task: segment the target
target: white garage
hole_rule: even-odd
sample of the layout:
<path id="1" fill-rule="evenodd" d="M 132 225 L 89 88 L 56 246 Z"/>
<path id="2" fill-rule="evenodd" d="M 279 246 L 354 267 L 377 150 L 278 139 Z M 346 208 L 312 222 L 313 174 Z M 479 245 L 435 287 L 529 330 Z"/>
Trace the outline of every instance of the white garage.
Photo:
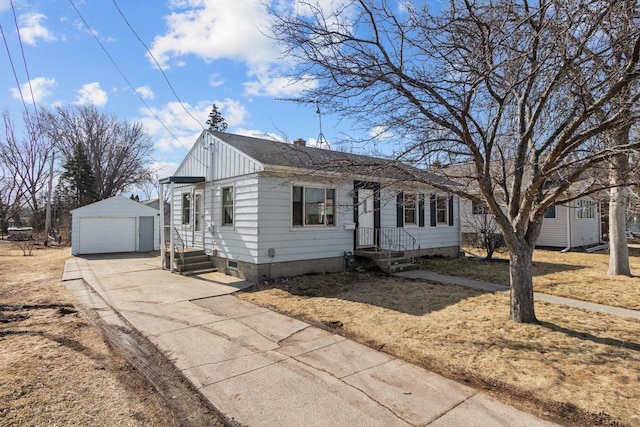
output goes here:
<path id="1" fill-rule="evenodd" d="M 121 196 L 116 196 L 71 211 L 72 215 L 72 255 L 104 253 L 131 252 L 145 252 L 159 249 L 159 211 L 143 204 Z"/>

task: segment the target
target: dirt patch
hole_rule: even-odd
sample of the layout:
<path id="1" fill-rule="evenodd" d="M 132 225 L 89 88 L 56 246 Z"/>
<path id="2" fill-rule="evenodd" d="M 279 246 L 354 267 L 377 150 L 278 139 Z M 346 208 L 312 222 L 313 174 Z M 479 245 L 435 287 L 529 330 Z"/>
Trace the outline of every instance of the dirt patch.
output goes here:
<path id="1" fill-rule="evenodd" d="M 599 313 L 543 303 L 536 303 L 537 314 L 542 323 L 538 325 L 518 325 L 508 319 L 509 306 L 508 294 L 483 292 L 456 286 L 409 280 L 368 272 L 303 276 L 260 286 L 239 294 L 240 298 L 322 325 L 341 325 L 333 330 L 372 347 L 483 390 L 504 401 L 531 413 L 567 425 L 640 425 L 640 322 Z"/>
<path id="2" fill-rule="evenodd" d="M 90 315 L 75 306 L 75 300 L 60 280 L 65 260 L 69 257 L 69 249 L 35 249 L 32 256 L 22 256 L 22 251 L 5 241 L 0 241 L 0 374 L 0 425 L 85 425 L 140 426 L 223 425 L 210 423 L 176 411 L 176 404 L 167 400 L 165 396 L 175 397 L 183 404 L 185 413 L 196 407 L 192 401 L 170 389 L 163 389 L 161 384 L 150 385 L 140 369 L 128 359 L 125 351 L 108 343 Z M 151 365 L 162 367 L 164 372 L 172 372 L 148 349 L 142 354 Z"/>

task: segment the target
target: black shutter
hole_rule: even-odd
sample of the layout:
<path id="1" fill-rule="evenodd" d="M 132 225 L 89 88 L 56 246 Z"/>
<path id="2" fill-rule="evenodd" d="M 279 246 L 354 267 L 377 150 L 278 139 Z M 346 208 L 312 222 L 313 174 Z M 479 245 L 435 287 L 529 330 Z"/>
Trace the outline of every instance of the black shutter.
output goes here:
<path id="1" fill-rule="evenodd" d="M 450 195 L 448 201 L 448 216 L 449 216 L 448 220 L 448 224 L 449 226 L 453 226 L 454 222 L 454 215 L 453 208 L 454 206 L 453 201 L 453 197 L 454 196 Z"/>
<path id="2" fill-rule="evenodd" d="M 402 192 L 397 195 L 397 227 L 403 227 L 404 223 L 404 214 L 403 201 L 404 197 Z"/>
<path id="3" fill-rule="evenodd" d="M 431 193 L 430 198 L 430 226 L 436 226 L 436 195 Z"/>
<path id="4" fill-rule="evenodd" d="M 419 227 L 424 227 L 425 225 L 425 220 L 424 216 L 425 212 L 424 205 L 425 204 L 424 199 L 424 194 L 420 194 L 419 196 L 418 211 L 418 221 Z"/>

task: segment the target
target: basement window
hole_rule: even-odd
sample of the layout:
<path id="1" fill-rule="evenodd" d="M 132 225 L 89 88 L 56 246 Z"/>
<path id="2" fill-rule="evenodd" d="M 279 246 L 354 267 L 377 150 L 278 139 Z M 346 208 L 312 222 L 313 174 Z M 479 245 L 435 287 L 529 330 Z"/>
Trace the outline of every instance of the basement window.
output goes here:
<path id="1" fill-rule="evenodd" d="M 227 260 L 227 267 L 230 269 L 237 270 L 238 268 L 238 262 L 236 261 L 231 260 Z"/>

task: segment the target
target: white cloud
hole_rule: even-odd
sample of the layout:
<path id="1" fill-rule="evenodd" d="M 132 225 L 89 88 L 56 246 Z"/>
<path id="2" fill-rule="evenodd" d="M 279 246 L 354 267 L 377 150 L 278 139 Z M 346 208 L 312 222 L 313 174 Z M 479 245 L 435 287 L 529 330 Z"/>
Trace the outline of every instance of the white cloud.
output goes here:
<path id="1" fill-rule="evenodd" d="M 265 132 L 253 129 L 237 128 L 232 133 L 245 136 L 258 138 L 276 141 L 282 142 L 286 142 L 285 138 L 281 135 L 274 133 L 265 133 Z"/>
<path id="2" fill-rule="evenodd" d="M 38 77 L 30 80 L 31 86 L 28 82 L 20 86 L 23 96 L 27 102 L 31 99 L 31 91 L 33 91 L 33 101 L 38 103 L 51 94 L 51 88 L 58 84 L 54 78 Z M 10 90 L 14 98 L 21 100 L 19 88 L 11 88 Z"/>
<path id="3" fill-rule="evenodd" d="M 10 1 L 8 0 L 0 0 L 0 12 L 5 11 L 3 10 L 8 10 L 10 7 Z"/>
<path id="4" fill-rule="evenodd" d="M 213 87 L 217 87 L 222 85 L 224 84 L 224 80 L 220 75 L 216 73 L 217 74 L 211 74 L 209 77 L 209 86 Z"/>
<path id="5" fill-rule="evenodd" d="M 394 136 L 386 127 L 379 125 L 374 127 L 369 130 L 369 135 L 374 138 L 379 140 L 383 140 L 392 138 Z"/>
<path id="6" fill-rule="evenodd" d="M 260 31 L 269 17 L 262 2 L 251 0 L 193 0 L 188 2 L 184 1 L 174 1 L 169 4 L 177 11 L 165 17 L 168 32 L 154 38 L 151 48 L 152 53 L 162 66 L 170 66 L 169 61 L 189 55 L 195 55 L 208 62 L 222 58 L 228 58 L 242 61 L 253 65 L 276 62 L 280 54 L 274 43 Z"/>
<path id="7" fill-rule="evenodd" d="M 34 46 L 36 46 L 37 38 L 47 42 L 55 41 L 56 37 L 40 22 L 47 19 L 46 15 L 38 13 L 27 13 L 21 15 L 18 17 L 19 29 L 19 33 L 21 38 L 24 43 Z"/>
<path id="8" fill-rule="evenodd" d="M 255 76 L 256 80 L 244 83 L 245 91 L 245 95 L 262 96 L 268 96 L 272 97 L 281 96 L 294 97 L 298 96 L 306 90 L 317 88 L 318 82 L 312 76 L 308 75 L 302 81 L 297 81 L 290 78 L 281 76 L 278 70 L 262 67 L 252 71 L 251 74 Z"/>
<path id="9" fill-rule="evenodd" d="M 161 178 L 167 177 L 173 175 L 179 166 L 179 163 L 169 162 L 164 162 L 160 161 L 158 162 L 154 162 L 149 165 L 149 169 L 158 177 Z"/>
<path id="10" fill-rule="evenodd" d="M 79 105 L 92 104 L 96 106 L 103 106 L 107 103 L 108 99 L 107 93 L 100 88 L 100 84 L 98 82 L 94 82 L 83 85 L 81 89 L 77 91 L 78 95 L 76 99 L 75 104 Z"/>
<path id="11" fill-rule="evenodd" d="M 225 121 L 229 126 L 234 127 L 242 125 L 245 121 L 248 114 L 247 110 L 242 103 L 228 98 L 224 99 L 226 100 L 220 101 L 214 101 Z M 208 118 L 208 112 L 207 115 Z"/>
<path id="12" fill-rule="evenodd" d="M 141 86 L 135 89 L 136 93 L 138 93 L 143 99 L 148 100 L 154 99 L 155 95 L 150 86 L 146 85 L 145 86 Z"/>

